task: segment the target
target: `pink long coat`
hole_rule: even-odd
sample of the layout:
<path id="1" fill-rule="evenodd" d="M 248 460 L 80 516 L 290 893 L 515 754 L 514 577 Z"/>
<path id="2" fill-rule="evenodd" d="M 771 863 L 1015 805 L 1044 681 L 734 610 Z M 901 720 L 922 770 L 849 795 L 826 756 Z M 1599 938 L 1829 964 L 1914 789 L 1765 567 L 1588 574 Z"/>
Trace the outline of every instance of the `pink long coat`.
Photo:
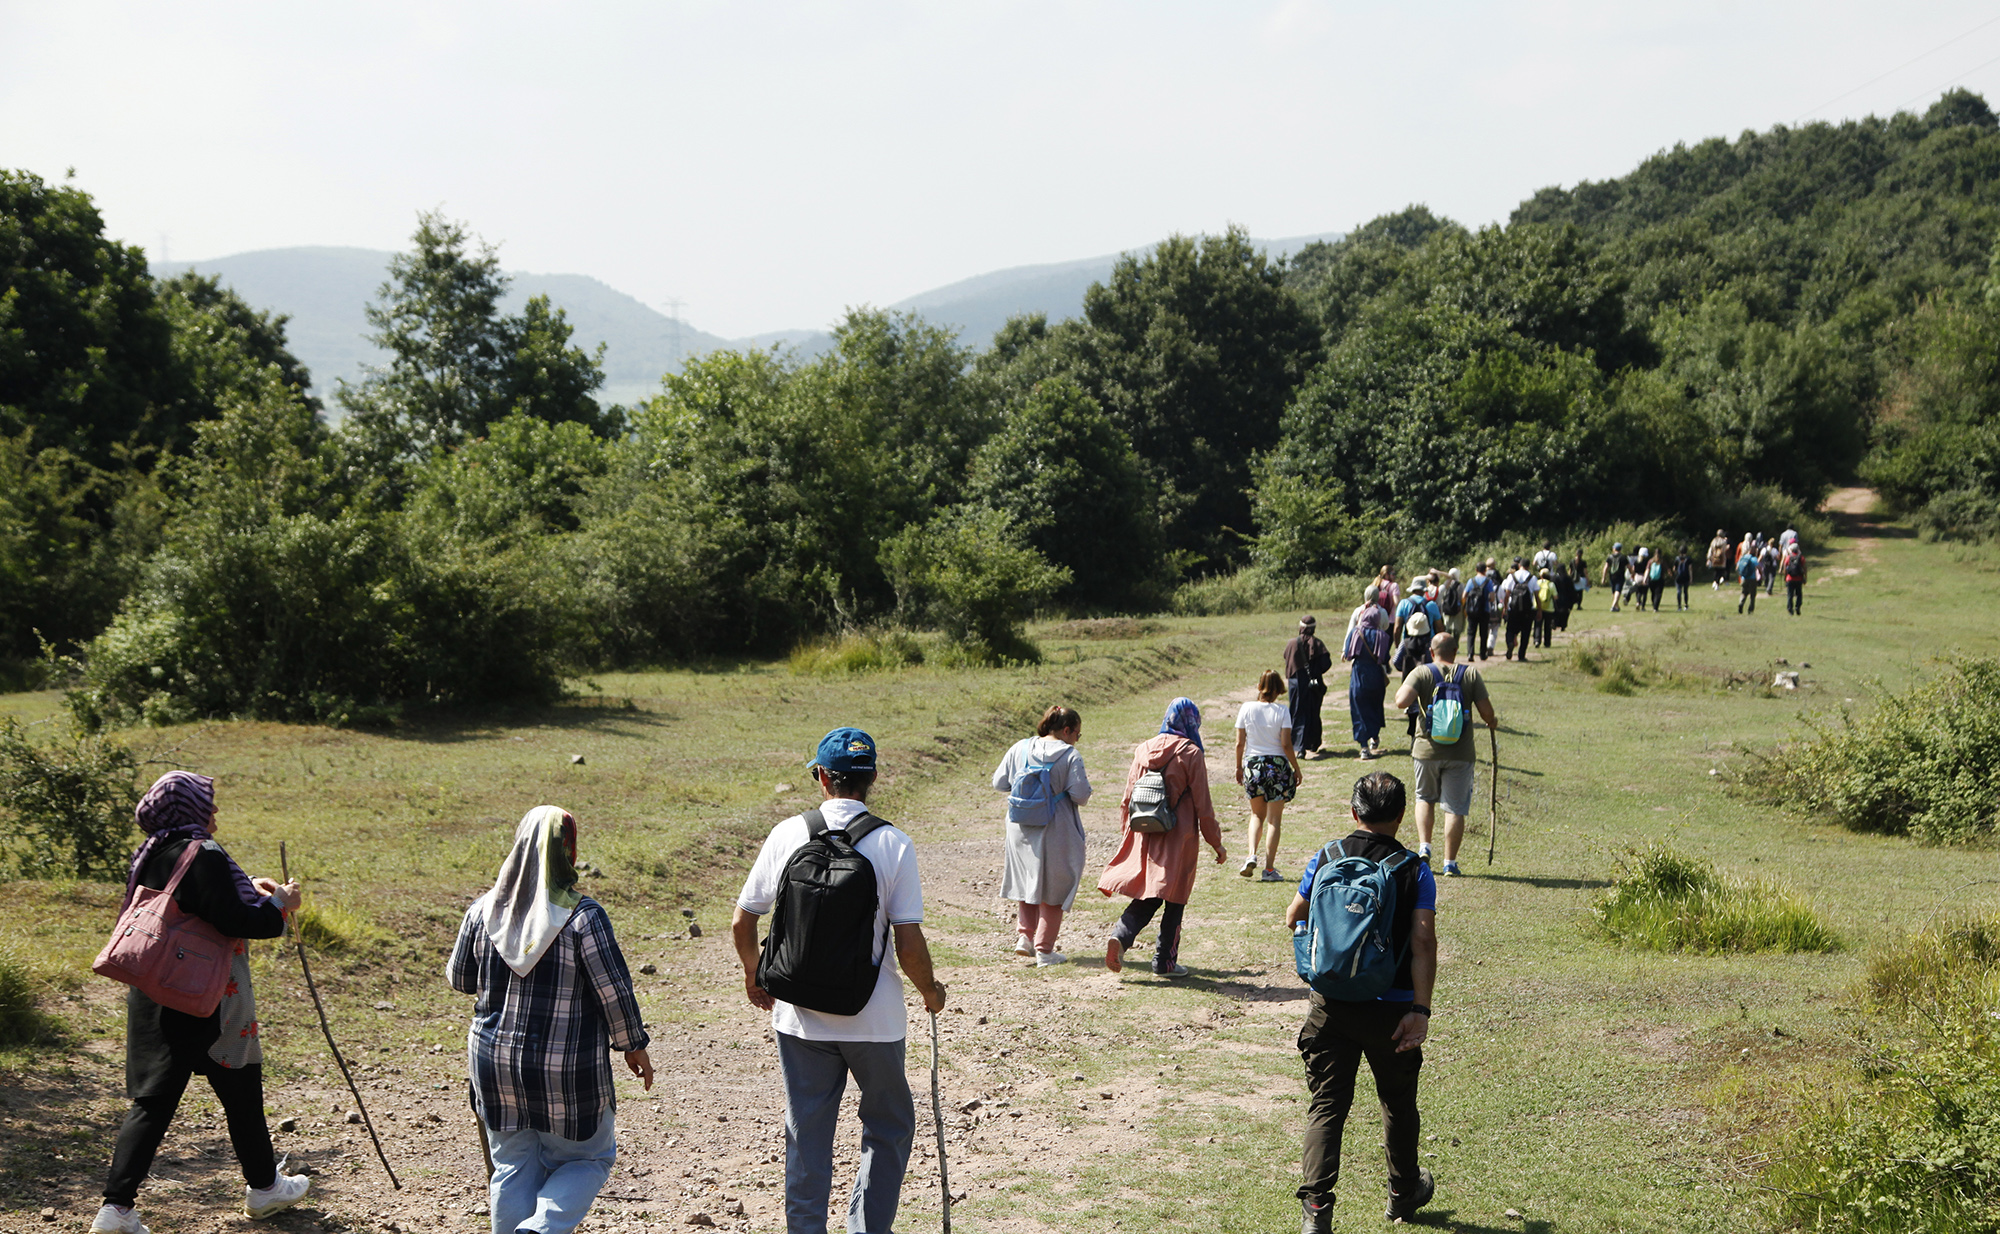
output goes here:
<path id="1" fill-rule="evenodd" d="M 1174 903 L 1188 902 L 1200 860 L 1200 841 L 1220 848 L 1221 835 L 1210 795 L 1204 753 L 1186 738 L 1162 733 L 1139 745 L 1129 769 L 1121 805 L 1121 827 L 1128 821 L 1133 788 L 1139 776 L 1148 770 L 1162 770 L 1178 818 L 1174 829 L 1163 833 L 1135 833 L 1125 826 L 1119 847 L 1097 887 L 1105 895 L 1138 899 L 1161 898 Z"/>

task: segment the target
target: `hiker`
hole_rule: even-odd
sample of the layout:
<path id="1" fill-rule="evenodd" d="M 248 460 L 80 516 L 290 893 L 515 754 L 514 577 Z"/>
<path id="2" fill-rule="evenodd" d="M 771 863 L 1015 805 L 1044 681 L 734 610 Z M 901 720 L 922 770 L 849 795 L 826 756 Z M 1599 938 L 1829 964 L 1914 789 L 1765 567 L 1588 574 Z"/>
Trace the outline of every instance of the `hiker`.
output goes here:
<path id="1" fill-rule="evenodd" d="M 1467 582 L 1464 599 L 1467 627 L 1471 637 L 1468 659 L 1489 659 L 1493 640 L 1491 623 L 1494 604 L 1494 593 L 1497 582 L 1493 575 L 1490 563 L 1481 562 L 1475 568 L 1473 577 Z"/>
<path id="2" fill-rule="evenodd" d="M 1731 564 L 1730 553 L 1730 545 L 1726 531 L 1719 527 L 1708 547 L 1706 563 L 1712 575 L 1711 590 L 1718 590 L 1721 579 L 1727 575 Z"/>
<path id="3" fill-rule="evenodd" d="M 1393 642 L 1388 627 L 1388 615 L 1367 598 L 1343 645 L 1342 658 L 1351 666 L 1348 697 L 1353 738 L 1359 746 L 1361 759 L 1372 760 L 1380 755 L 1379 737 L 1385 722 L 1384 704 L 1387 681 L 1386 671 Z"/>
<path id="4" fill-rule="evenodd" d="M 1532 556 L 1531 569 L 1537 574 L 1544 569 L 1552 570 L 1560 559 L 1555 547 L 1553 541 L 1544 541 L 1543 546 Z"/>
<path id="5" fill-rule="evenodd" d="M 1458 569 L 1452 566 L 1439 586 L 1436 598 L 1436 603 L 1444 620 L 1444 628 L 1458 636 L 1463 642 L 1466 625 L 1464 586 Z"/>
<path id="6" fill-rule="evenodd" d="M 1773 595 L 1780 572 L 1781 555 L 1776 543 L 1766 541 L 1761 544 L 1759 551 L 1759 564 L 1760 576 L 1764 579 L 1766 595 Z"/>
<path id="7" fill-rule="evenodd" d="M 1550 570 L 1545 567 L 1538 571 L 1538 576 L 1533 585 L 1535 594 L 1536 608 L 1532 633 L 1537 646 L 1548 649 L 1552 644 L 1552 633 L 1556 607 L 1555 584 Z"/>
<path id="8" fill-rule="evenodd" d="M 1569 564 L 1572 588 L 1574 592 L 1572 607 L 1582 609 L 1590 584 L 1588 578 L 1588 564 L 1583 547 L 1579 546 Z"/>
<path id="9" fill-rule="evenodd" d="M 1012 745 L 990 778 L 993 789 L 1009 794 L 1001 898 L 1017 901 L 1016 955 L 1033 958 L 1038 968 L 1066 963 L 1068 958 L 1055 947 L 1065 913 L 1070 910 L 1082 878 L 1086 857 L 1086 838 L 1079 812 L 1093 794 L 1082 757 L 1075 747 L 1082 731 L 1079 712 L 1056 704 L 1046 711 L 1033 735 Z"/>
<path id="10" fill-rule="evenodd" d="M 1566 631 L 1568 627 L 1569 613 L 1576 603 L 1578 594 L 1574 589 L 1572 576 L 1568 565 L 1559 558 L 1551 572 L 1551 580 L 1554 590 L 1555 607 L 1552 619 L 1553 630 Z"/>
<path id="11" fill-rule="evenodd" d="M 1332 658 L 1327 645 L 1316 637 L 1316 618 L 1309 614 L 1300 620 L 1298 635 L 1285 645 L 1283 656 L 1290 715 L 1290 729 L 1295 750 L 1300 756 L 1319 755 L 1323 748 L 1322 706 L 1326 692 L 1324 675 L 1331 668 Z"/>
<path id="12" fill-rule="evenodd" d="M 1803 588 L 1806 582 L 1807 570 L 1802 550 L 1795 538 L 1787 548 L 1781 566 L 1787 589 L 1787 612 L 1791 615 L 1801 615 L 1803 606 Z"/>
<path id="13" fill-rule="evenodd" d="M 1685 543 L 1681 543 L 1672 568 L 1672 575 L 1676 591 L 1677 611 L 1688 611 L 1690 607 L 1689 600 L 1689 592 L 1693 579 L 1693 565 L 1689 552 L 1689 546 Z"/>
<path id="14" fill-rule="evenodd" d="M 1394 577 L 1392 566 L 1384 564 L 1379 570 L 1375 581 L 1379 593 L 1378 602 L 1385 611 L 1393 611 L 1400 603 L 1400 589 Z"/>
<path id="15" fill-rule="evenodd" d="M 1758 585 L 1761 579 L 1758 553 L 1754 550 L 1744 551 L 1736 560 L 1736 569 L 1741 585 L 1738 612 L 1743 615 L 1747 602 L 1749 614 L 1754 614 Z"/>
<path id="16" fill-rule="evenodd" d="M 1477 739 L 1466 710 L 1473 709 L 1490 729 L 1498 725 L 1480 669 L 1456 663 L 1456 641 L 1443 634 L 1433 640 L 1433 663 L 1414 670 L 1405 677 L 1396 694 L 1395 705 L 1415 708 L 1421 720 L 1413 749 L 1417 798 L 1416 819 L 1421 857 L 1430 857 L 1436 808 L 1441 805 L 1445 815 L 1444 837 L 1445 875 L 1458 876 L 1461 872 L 1456 861 L 1473 797 Z M 1438 724 L 1440 700 L 1449 702 L 1455 690 L 1462 723 L 1455 739 L 1447 742 Z"/>
<path id="17" fill-rule="evenodd" d="M 1345 858 L 1362 858 L 1388 879 L 1395 890 L 1393 912 L 1388 912 L 1389 961 L 1395 965 L 1385 991 L 1376 997 L 1339 1000 L 1311 991 L 1309 1012 L 1297 1038 L 1311 1097 L 1302 1147 L 1302 1181 L 1297 1193 L 1304 1209 L 1304 1234 L 1330 1234 L 1345 1123 L 1351 1109 L 1360 1062 L 1366 1057 L 1382 1111 L 1389 1186 L 1388 1220 L 1409 1219 L 1435 1194 L 1432 1174 L 1419 1165 L 1420 1123 L 1417 1096 L 1437 966 L 1436 881 L 1425 861 L 1412 860 L 1396 836 L 1406 808 L 1406 789 L 1396 777 L 1378 770 L 1357 780 L 1350 799 L 1356 830 L 1310 859 L 1285 923 L 1310 937 L 1327 923 L 1313 920 L 1314 885 L 1323 864 Z"/>
<path id="18" fill-rule="evenodd" d="M 147 1176 L 192 1075 L 202 1075 L 212 1089 L 227 1121 L 229 1139 L 245 1180 L 244 1209 L 252 1219 L 263 1219 L 299 1202 L 309 1190 L 309 1176 L 280 1173 L 265 1116 L 261 1046 L 245 940 L 279 937 L 302 900 L 297 882 L 247 877 L 214 838 L 218 825 L 213 778 L 177 769 L 157 779 L 137 804 L 133 818 L 145 838 L 130 862 L 121 917 L 142 886 L 159 892 L 180 875 L 173 899 L 181 911 L 207 923 L 230 944 L 228 983 L 217 1008 L 203 1017 L 164 1007 L 135 987 L 127 987 L 126 1091 L 133 1104 L 120 1129 L 93 1231 L 147 1234 L 136 1209 L 136 1194 Z"/>
<path id="19" fill-rule="evenodd" d="M 790 1234 L 825 1234 L 828 1225 L 836 1122 L 850 1074 L 859 1090 L 860 1154 L 845 1221 L 848 1231 L 892 1231 L 915 1132 L 914 1105 L 905 1070 L 907 1015 L 898 967 L 934 1016 L 946 1006 L 946 988 L 938 982 L 922 927 L 924 894 L 914 846 L 906 833 L 869 813 L 865 802 L 877 774 L 877 744 L 860 729 L 841 726 L 823 736 L 809 764 L 824 797 L 817 808 L 784 820 L 771 830 L 737 898 L 731 931 L 749 1002 L 770 1012 L 785 1092 L 785 1223 Z M 758 920 L 773 913 L 770 939 L 760 952 Z"/>
<path id="20" fill-rule="evenodd" d="M 1391 667 L 1400 673 L 1409 671 L 1414 666 L 1428 661 L 1430 653 L 1430 639 L 1434 631 L 1427 614 L 1420 609 L 1411 613 L 1402 628 L 1402 635 L 1391 658 Z"/>
<path id="21" fill-rule="evenodd" d="M 1411 615 L 1421 612 L 1426 618 L 1429 633 L 1443 628 L 1443 615 L 1441 610 L 1425 589 L 1424 580 L 1420 576 L 1412 581 L 1411 588 L 1395 610 L 1394 629 L 1405 632 Z"/>
<path id="22" fill-rule="evenodd" d="M 1649 590 L 1649 573 L 1652 562 L 1652 556 L 1649 549 L 1640 545 L 1633 560 L 1628 579 L 1627 595 L 1634 597 L 1638 611 L 1646 611 Z"/>
<path id="23" fill-rule="evenodd" d="M 563 1234 L 579 1225 L 604 1185 L 616 1158 L 614 1086 L 608 1051 L 621 1051 L 626 1067 L 650 1090 L 653 1078 L 648 1039 L 628 969 L 603 907 L 577 890 L 577 821 L 561 808 L 539 805 L 523 816 L 491 891 L 474 901 L 465 914 L 445 973 L 454 991 L 477 996 L 467 1040 L 473 1111 L 483 1124 L 494 1171 L 488 1184 L 492 1234 Z"/>
<path id="24" fill-rule="evenodd" d="M 1799 541 L 1799 537 L 1795 528 L 1789 526 L 1778 536 L 1778 546 L 1781 554 Z"/>
<path id="25" fill-rule="evenodd" d="M 1610 611 L 1617 612 L 1626 593 L 1626 577 L 1630 563 L 1624 552 L 1622 542 L 1615 542 L 1611 552 L 1606 558 L 1601 573 L 1600 581 L 1611 593 Z"/>
<path id="26" fill-rule="evenodd" d="M 1652 610 L 1656 613 L 1660 611 L 1664 593 L 1671 571 L 1670 565 L 1666 562 L 1664 548 L 1652 553 L 1646 567 L 1644 585 L 1649 593 Z"/>
<path id="27" fill-rule="evenodd" d="M 1097 884 L 1101 894 L 1131 899 L 1107 943 L 1105 966 L 1114 973 L 1122 971 L 1124 953 L 1158 913 L 1161 920 L 1152 966 L 1153 974 L 1173 978 L 1186 976 L 1190 970 L 1178 963 L 1182 916 L 1195 880 L 1200 842 L 1209 843 L 1218 865 L 1227 863 L 1227 853 L 1211 799 L 1200 733 L 1201 711 L 1191 700 L 1181 696 L 1167 705 L 1159 734 L 1136 747 L 1121 804 L 1122 833 L 1119 848 Z M 1163 781 L 1167 829 L 1144 832 L 1133 828 L 1134 793 L 1143 776 L 1157 771 Z"/>
<path id="28" fill-rule="evenodd" d="M 1303 778 L 1289 725 L 1289 712 L 1274 700 L 1285 691 L 1285 682 L 1275 671 L 1265 670 L 1257 681 L 1257 701 L 1243 703 L 1236 718 L 1236 781 L 1249 799 L 1251 816 L 1248 826 L 1247 855 L 1239 873 L 1247 879 L 1257 872 L 1260 854 L 1263 862 L 1261 882 L 1286 882 L 1276 867 L 1285 804 L 1293 799 Z"/>
<path id="29" fill-rule="evenodd" d="M 1518 642 L 1521 661 L 1526 661 L 1537 606 L 1533 579 L 1523 565 L 1523 558 L 1515 557 L 1511 571 L 1500 585 L 1497 596 L 1505 621 L 1505 658 L 1512 659 Z"/>

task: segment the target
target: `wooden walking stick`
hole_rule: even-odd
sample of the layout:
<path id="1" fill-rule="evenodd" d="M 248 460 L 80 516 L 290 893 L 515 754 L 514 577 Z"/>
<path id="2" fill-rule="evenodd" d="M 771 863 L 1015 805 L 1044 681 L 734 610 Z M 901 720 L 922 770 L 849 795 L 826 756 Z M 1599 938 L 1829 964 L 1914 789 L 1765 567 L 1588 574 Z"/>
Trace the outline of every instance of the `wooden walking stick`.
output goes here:
<path id="1" fill-rule="evenodd" d="M 952 1201 L 949 1186 L 939 1076 L 939 1036 L 937 1012 L 931 1012 L 932 1057 L 931 1062 L 931 1083 L 941 1191 L 942 1217 L 942 1234 L 950 1234 L 951 1224 L 950 1214 Z"/>
<path id="2" fill-rule="evenodd" d="M 389 1163 L 352 1075 L 331 1034 L 322 1000 L 312 977 L 302 935 L 292 932 L 297 945 L 303 975 L 314 1004 L 320 1026 L 333 1057 L 349 1087 L 378 1157 L 395 1189 L 400 1190 L 400 1182 Z M 281 841 L 281 874 L 289 883 L 288 860 L 285 843 Z M 291 932 L 288 918 L 287 929 Z"/>
<path id="3" fill-rule="evenodd" d="M 1493 863 L 1497 837 L 1499 769 L 1497 759 L 1497 732 L 1492 726 L 1488 726 L 1492 761 L 1488 865 Z"/>

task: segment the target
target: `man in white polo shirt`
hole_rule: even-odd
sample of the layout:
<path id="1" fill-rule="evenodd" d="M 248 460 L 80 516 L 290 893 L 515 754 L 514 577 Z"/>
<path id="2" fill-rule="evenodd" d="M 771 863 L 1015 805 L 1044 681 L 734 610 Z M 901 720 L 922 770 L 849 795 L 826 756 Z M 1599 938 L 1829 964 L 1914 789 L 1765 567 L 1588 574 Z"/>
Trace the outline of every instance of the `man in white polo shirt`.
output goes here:
<path id="1" fill-rule="evenodd" d="M 770 833 L 739 895 L 731 933 L 745 973 L 746 995 L 755 1006 L 771 1011 L 786 1091 L 786 1214 L 789 1234 L 823 1234 L 827 1230 L 836 1119 L 850 1073 L 859 1088 L 862 1150 L 845 1223 L 850 1234 L 890 1234 L 915 1131 L 914 1105 L 905 1071 L 907 1020 L 898 964 L 934 1016 L 946 1005 L 922 930 L 922 888 L 913 843 L 903 831 L 869 814 L 864 802 L 876 775 L 876 744 L 857 728 L 836 728 L 823 738 L 810 765 L 825 798 L 818 809 L 780 822 Z M 847 937 L 826 927 L 803 936 L 788 935 L 783 907 L 793 896 L 818 897 L 852 865 L 855 854 L 872 866 L 875 889 L 872 942 L 828 940 Z M 813 1009 L 774 997 L 762 983 L 802 991 L 793 997 L 840 1006 L 841 991 L 817 989 L 813 981 L 834 973 L 865 972 L 870 961 L 877 966 L 872 993 L 853 1015 Z M 786 938 L 760 949 L 757 921 L 777 906 L 772 931 Z M 829 848 L 835 855 L 805 878 L 789 867 Z M 829 944 L 852 949 L 846 954 L 826 954 Z"/>

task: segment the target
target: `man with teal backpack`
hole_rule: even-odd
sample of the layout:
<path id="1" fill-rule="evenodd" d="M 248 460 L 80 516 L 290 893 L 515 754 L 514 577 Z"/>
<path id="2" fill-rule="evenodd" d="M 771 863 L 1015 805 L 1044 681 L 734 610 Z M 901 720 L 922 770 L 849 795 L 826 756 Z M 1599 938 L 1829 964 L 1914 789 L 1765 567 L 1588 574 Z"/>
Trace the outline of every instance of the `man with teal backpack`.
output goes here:
<path id="1" fill-rule="evenodd" d="M 1329 1234 L 1345 1123 L 1351 1109 L 1360 1061 L 1367 1059 L 1381 1104 L 1389 1169 L 1388 1220 L 1408 1219 L 1433 1198 L 1435 1182 L 1419 1164 L 1420 1120 L 1416 1099 L 1437 965 L 1436 884 L 1429 867 L 1395 839 L 1407 805 L 1404 785 L 1393 775 L 1378 771 L 1356 781 L 1350 803 L 1357 830 L 1311 858 L 1285 920 L 1293 930 L 1298 971 L 1311 987 L 1311 1009 L 1298 1037 L 1311 1097 L 1302 1155 L 1302 1234 Z"/>

